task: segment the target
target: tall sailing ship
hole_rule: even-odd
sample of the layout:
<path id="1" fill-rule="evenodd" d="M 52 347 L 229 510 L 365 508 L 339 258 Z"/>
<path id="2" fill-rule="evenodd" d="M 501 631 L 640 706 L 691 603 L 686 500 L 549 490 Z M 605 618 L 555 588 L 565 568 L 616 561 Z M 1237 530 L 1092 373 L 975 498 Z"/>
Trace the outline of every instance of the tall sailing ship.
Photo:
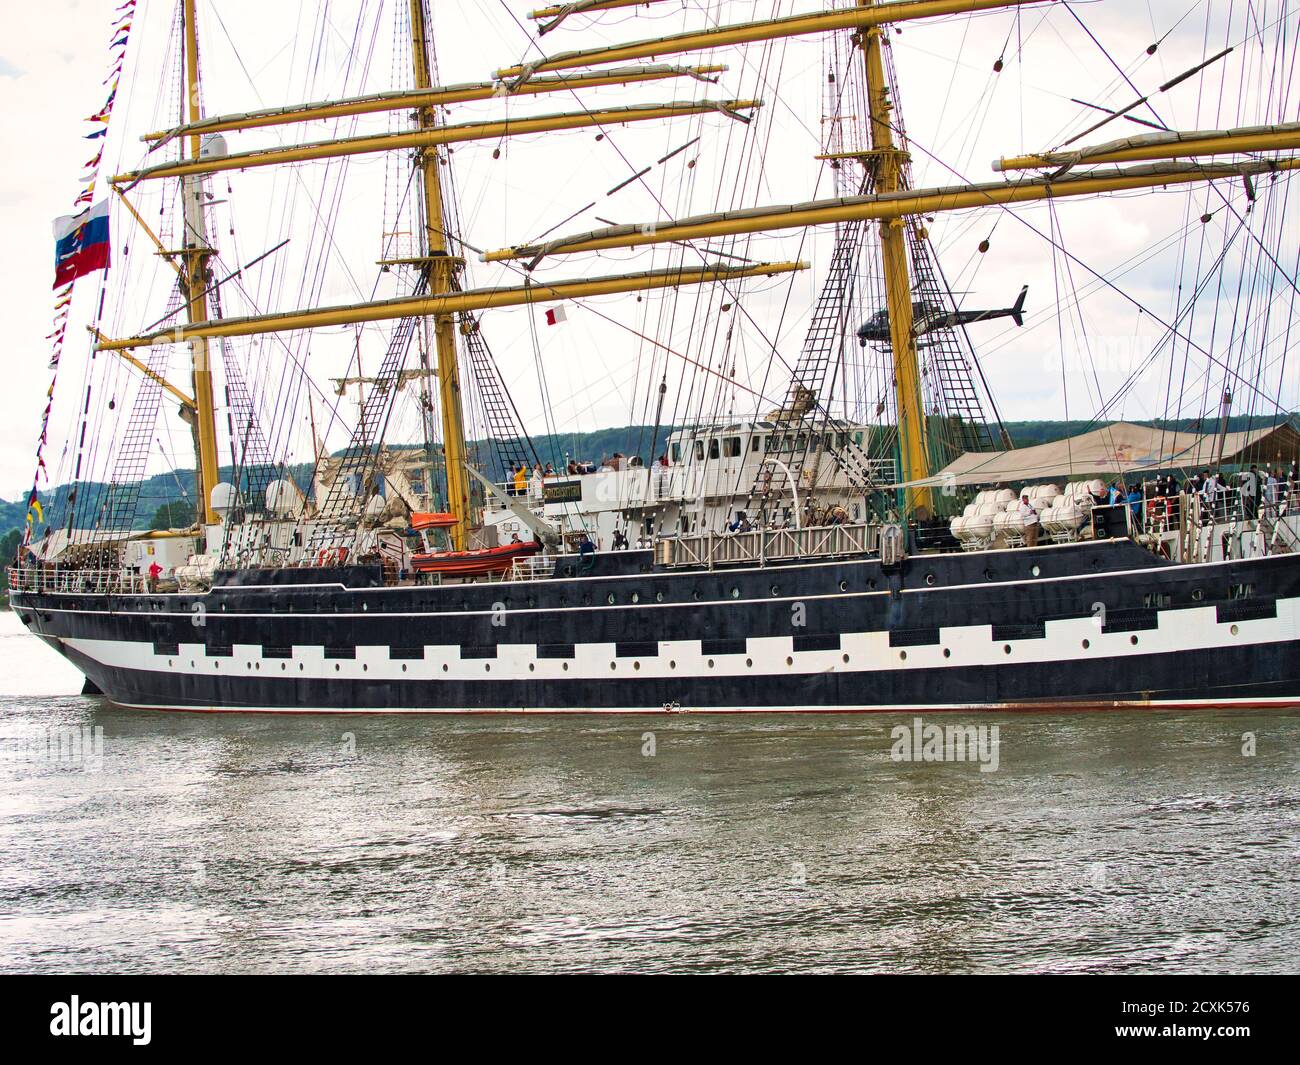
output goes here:
<path id="1" fill-rule="evenodd" d="M 167 44 L 123 60 L 146 18 L 127 0 L 115 21 L 111 92 L 90 139 L 102 146 L 124 70 L 146 110 L 160 63 L 155 109 L 175 108 L 105 181 L 107 205 L 95 202 L 102 147 L 73 215 L 60 222 L 55 368 L 71 411 L 67 447 L 37 464 L 59 491 L 31 494 L 28 533 L 10 572 L 13 607 L 25 625 L 84 672 L 88 688 L 125 707 L 272 712 L 679 712 L 1300 705 L 1300 524 L 1286 354 L 1296 317 L 1295 227 L 1286 216 L 1300 139 L 1291 92 L 1296 13 L 1214 3 L 1226 40 L 1174 58 L 1158 49 L 1187 13 L 1152 12 L 1155 37 L 1113 59 L 1090 24 L 1116 5 L 1033 0 L 864 0 L 740 21 L 751 5 L 582 0 L 533 12 L 528 50 L 478 82 L 442 84 L 428 0 L 327 5 L 291 60 L 313 71 L 342 48 L 345 92 L 214 115 L 221 87 L 200 77 L 200 29 L 215 34 L 199 0 L 176 0 Z M 1044 25 L 1093 43 L 1116 73 L 1104 99 L 1074 101 L 1055 148 L 999 159 L 989 181 L 916 185 L 917 146 L 904 127 L 896 41 L 955 18 L 997 78 Z M 1070 439 L 1018 448 L 1003 424 L 972 340 L 998 318 L 1018 329 L 1037 295 L 1054 289 L 1060 341 L 1088 287 L 1119 293 L 1161 330 L 1144 365 L 1166 368 L 1165 412 L 1192 425 L 1116 421 L 1126 391 L 1092 396 L 1093 419 Z M 1148 307 L 1069 251 L 1057 226 L 1044 233 L 1036 282 L 1002 310 L 970 310 L 944 274 L 930 230 L 949 216 L 1016 226 L 1022 205 L 1156 191 L 1185 197 L 1187 224 L 1163 240 L 1183 256 L 1169 312 Z M 590 353 L 591 377 L 634 366 L 643 428 L 627 455 L 558 454 L 530 435 L 488 338 L 507 307 L 527 317 L 515 363 L 535 365 L 544 423 L 555 428 L 535 326 L 590 309 L 623 330 L 627 349 Z M 464 218 L 492 184 L 458 185 L 459 150 L 500 156 L 538 151 L 511 196 L 544 190 L 546 230 L 495 249 Z M 177 407 L 194 450 L 193 525 L 136 531 L 141 481 L 166 449 L 159 413 Z M 548 144 L 574 130 L 616 155 L 626 178 L 607 191 L 544 179 Z M 1255 110 L 1228 128 L 1179 129 L 1160 118 L 1162 93 L 1219 91 L 1238 80 Z M 340 219 L 382 212 L 385 239 L 377 262 L 343 264 L 356 299 L 325 298 Z M 244 237 L 235 185 L 269 174 L 257 187 L 299 221 Z M 98 278 L 84 366 L 61 352 L 77 276 Z M 800 93 L 783 100 L 789 47 L 821 83 L 820 122 Z M 381 25 L 394 25 L 394 86 L 377 92 L 366 83 Z M 383 203 L 343 192 L 347 165 L 383 167 Z M 652 124 L 664 134 L 659 154 L 632 158 L 610 134 Z M 802 174 L 803 198 L 770 203 L 769 167 Z M 350 346 L 332 395 L 313 381 L 314 360 Z M 632 222 L 611 220 L 629 187 L 657 206 Z M 802 160 L 776 116 L 793 116 L 815 148 Z M 669 103 L 603 101 L 667 86 L 680 96 Z M 442 22 L 473 23 L 473 4 L 437 11 Z M 124 250 L 109 270 L 109 221 Z M 601 43 L 562 50 L 570 33 Z"/>

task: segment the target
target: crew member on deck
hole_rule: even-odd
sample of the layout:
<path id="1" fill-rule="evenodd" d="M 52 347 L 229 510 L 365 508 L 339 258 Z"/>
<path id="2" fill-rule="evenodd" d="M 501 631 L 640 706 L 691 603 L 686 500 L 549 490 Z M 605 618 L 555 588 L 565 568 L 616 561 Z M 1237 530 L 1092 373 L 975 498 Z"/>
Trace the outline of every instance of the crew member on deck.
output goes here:
<path id="1" fill-rule="evenodd" d="M 1033 547 L 1037 545 L 1038 537 L 1039 520 L 1038 513 L 1031 503 L 1027 494 L 1022 494 L 1018 512 L 1024 523 L 1024 535 L 1026 546 Z"/>

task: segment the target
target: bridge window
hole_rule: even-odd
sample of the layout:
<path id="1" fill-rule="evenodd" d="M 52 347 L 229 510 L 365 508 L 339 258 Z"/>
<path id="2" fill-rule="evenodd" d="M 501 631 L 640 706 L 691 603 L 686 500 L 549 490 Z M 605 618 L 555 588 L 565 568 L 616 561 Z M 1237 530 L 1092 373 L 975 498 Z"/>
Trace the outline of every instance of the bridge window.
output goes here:
<path id="1" fill-rule="evenodd" d="M 724 453 L 725 457 L 738 457 L 741 453 L 741 439 L 738 437 L 729 437 L 724 439 Z"/>
<path id="2" fill-rule="evenodd" d="M 847 446 L 848 434 L 844 432 L 840 432 L 836 434 L 836 448 L 840 450 L 844 449 Z"/>
<path id="3" fill-rule="evenodd" d="M 760 436 L 756 435 L 751 438 L 751 451 L 755 452 L 759 451 L 764 438 Z"/>
<path id="4" fill-rule="evenodd" d="M 671 456 L 673 463 L 678 464 L 681 462 L 681 446 L 680 442 L 674 442 L 671 446 Z"/>
<path id="5" fill-rule="evenodd" d="M 709 459 L 715 459 L 719 458 L 719 441 L 717 437 L 709 439 Z"/>
<path id="6" fill-rule="evenodd" d="M 696 440 L 694 443 L 694 448 L 695 458 L 697 462 L 703 462 L 705 457 L 704 444 L 703 440 Z"/>

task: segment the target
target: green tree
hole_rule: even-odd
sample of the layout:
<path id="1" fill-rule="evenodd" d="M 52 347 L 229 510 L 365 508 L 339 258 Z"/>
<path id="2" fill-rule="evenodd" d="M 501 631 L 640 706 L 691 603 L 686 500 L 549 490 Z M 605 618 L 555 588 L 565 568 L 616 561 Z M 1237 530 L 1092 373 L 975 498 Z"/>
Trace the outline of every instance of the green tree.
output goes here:
<path id="1" fill-rule="evenodd" d="M 7 606 L 8 600 L 8 580 L 7 569 L 12 563 L 21 538 L 20 530 L 14 529 L 7 533 L 0 541 L 0 606 Z"/>
<path id="2" fill-rule="evenodd" d="M 149 526 L 150 530 L 159 530 L 188 528 L 195 521 L 195 510 L 192 504 L 185 500 L 174 500 L 163 504 L 157 508 Z"/>

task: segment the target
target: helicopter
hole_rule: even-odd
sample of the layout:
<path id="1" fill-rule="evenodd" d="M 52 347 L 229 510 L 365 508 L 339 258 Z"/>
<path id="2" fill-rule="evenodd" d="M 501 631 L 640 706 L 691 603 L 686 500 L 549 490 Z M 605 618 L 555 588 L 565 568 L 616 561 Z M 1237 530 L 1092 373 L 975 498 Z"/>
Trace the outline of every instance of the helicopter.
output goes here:
<path id="1" fill-rule="evenodd" d="M 914 334 L 919 337 L 940 329 L 968 325 L 978 322 L 1008 317 L 1012 318 L 1017 326 L 1023 326 L 1023 312 L 1028 289 L 1025 284 L 1012 306 L 1007 308 L 981 311 L 949 310 L 938 304 L 927 300 L 913 302 Z M 891 339 L 889 316 L 887 308 L 878 311 L 859 327 L 856 334 L 861 346 L 865 347 L 869 341 L 889 343 Z"/>

